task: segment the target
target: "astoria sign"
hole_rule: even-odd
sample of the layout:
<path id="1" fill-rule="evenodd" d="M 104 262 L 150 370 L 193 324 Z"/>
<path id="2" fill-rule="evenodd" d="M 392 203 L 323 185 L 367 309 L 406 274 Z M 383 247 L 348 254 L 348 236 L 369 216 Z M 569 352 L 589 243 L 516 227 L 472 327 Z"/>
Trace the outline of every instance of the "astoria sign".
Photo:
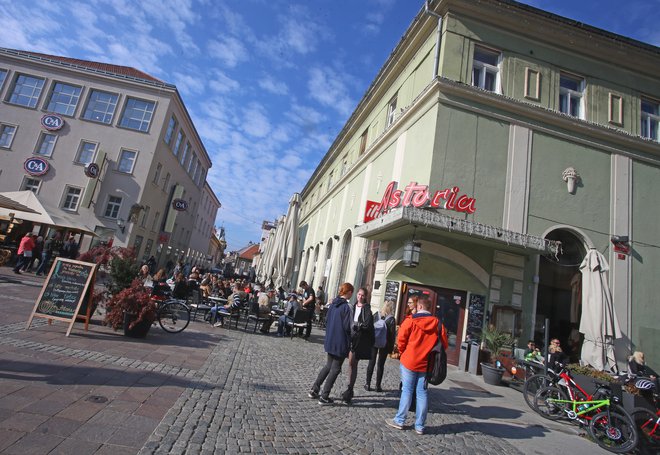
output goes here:
<path id="1" fill-rule="evenodd" d="M 367 205 L 364 220 L 365 223 L 379 217 L 391 209 L 401 206 L 425 207 L 436 208 L 471 214 L 475 213 L 476 209 L 475 205 L 476 201 L 474 198 L 463 195 L 459 195 L 460 189 L 456 186 L 433 192 L 430 191 L 428 185 L 421 185 L 416 182 L 412 182 L 402 189 L 397 188 L 398 182 L 392 180 L 386 188 L 382 199 L 380 203 L 373 201 L 367 201 Z"/>

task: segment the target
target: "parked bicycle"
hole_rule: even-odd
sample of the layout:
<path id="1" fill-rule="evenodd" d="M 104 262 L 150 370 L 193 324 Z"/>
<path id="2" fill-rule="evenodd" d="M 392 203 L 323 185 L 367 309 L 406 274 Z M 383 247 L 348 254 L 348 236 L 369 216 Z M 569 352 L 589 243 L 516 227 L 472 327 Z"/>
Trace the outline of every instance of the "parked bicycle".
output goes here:
<path id="1" fill-rule="evenodd" d="M 634 408 L 631 415 L 638 431 L 640 442 L 640 447 L 652 449 L 652 453 L 660 453 L 660 399 L 654 382 L 648 379 L 639 379 L 635 382 L 635 386 L 641 391 L 651 391 L 652 395 L 652 403 L 655 408 L 655 412 L 648 408 L 638 407 Z"/>
<path id="2" fill-rule="evenodd" d="M 163 330 L 170 333 L 180 333 L 189 325 L 191 317 L 191 310 L 185 300 L 172 298 L 170 292 L 164 292 L 157 295 L 152 295 L 151 299 L 157 303 L 157 312 L 156 319 Z"/>
<path id="3" fill-rule="evenodd" d="M 534 362 L 535 365 L 529 365 L 528 368 L 531 375 L 526 378 L 522 391 L 524 399 L 530 408 L 534 410 L 534 398 L 538 390 L 545 386 L 556 385 L 560 378 L 554 370 L 548 369 L 547 376 L 543 371 L 543 365 L 537 362 Z"/>

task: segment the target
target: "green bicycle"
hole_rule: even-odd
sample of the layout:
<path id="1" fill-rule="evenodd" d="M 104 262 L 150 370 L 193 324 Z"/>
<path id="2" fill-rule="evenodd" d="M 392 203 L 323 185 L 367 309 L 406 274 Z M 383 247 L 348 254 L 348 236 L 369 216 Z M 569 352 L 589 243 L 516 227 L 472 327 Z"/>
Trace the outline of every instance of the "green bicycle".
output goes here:
<path id="1" fill-rule="evenodd" d="M 631 416 L 617 403 L 618 399 L 612 395 L 611 389 L 606 386 L 599 387 L 595 394 L 586 400 L 569 399 L 564 391 L 556 386 L 546 386 L 537 391 L 534 402 L 535 409 L 543 416 L 552 420 L 556 420 L 563 416 L 573 420 L 577 420 L 584 424 L 588 423 L 588 429 L 591 436 L 600 447 L 613 453 L 626 453 L 636 448 L 638 436 L 635 424 Z"/>

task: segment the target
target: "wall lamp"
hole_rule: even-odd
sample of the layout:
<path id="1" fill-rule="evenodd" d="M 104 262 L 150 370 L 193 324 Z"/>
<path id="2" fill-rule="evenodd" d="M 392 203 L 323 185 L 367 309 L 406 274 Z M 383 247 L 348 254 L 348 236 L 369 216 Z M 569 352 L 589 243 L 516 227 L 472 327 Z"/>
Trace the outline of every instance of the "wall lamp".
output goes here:
<path id="1" fill-rule="evenodd" d="M 613 235 L 610 240 L 613 245 L 614 252 L 626 255 L 630 254 L 631 247 L 629 241 L 629 236 L 625 236 Z"/>
<path id="2" fill-rule="evenodd" d="M 421 242 L 416 242 L 415 239 L 416 227 L 415 225 L 412 238 L 405 242 L 403 252 L 403 258 L 404 266 L 409 267 L 416 267 L 419 263 L 421 252 Z"/>
<path id="3" fill-rule="evenodd" d="M 117 225 L 122 233 L 122 235 L 125 231 L 125 222 L 123 219 L 119 218 L 117 220 Z"/>

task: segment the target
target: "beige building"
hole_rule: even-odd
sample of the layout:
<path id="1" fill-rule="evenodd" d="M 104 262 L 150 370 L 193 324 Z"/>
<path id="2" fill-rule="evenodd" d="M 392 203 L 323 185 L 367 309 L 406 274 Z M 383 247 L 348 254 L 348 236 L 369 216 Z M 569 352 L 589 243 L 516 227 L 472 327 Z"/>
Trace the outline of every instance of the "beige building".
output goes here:
<path id="1" fill-rule="evenodd" d="M 114 245 L 135 246 L 139 258 L 156 257 L 161 264 L 181 258 L 188 261 L 208 256 L 213 220 L 220 204 L 205 180 L 212 163 L 176 87 L 133 68 L 0 48 L 0 191 L 32 190 L 54 218 L 69 220 L 65 230 L 94 233 L 95 237 L 83 235 L 80 250 L 85 251 L 92 242 L 113 240 Z"/>

